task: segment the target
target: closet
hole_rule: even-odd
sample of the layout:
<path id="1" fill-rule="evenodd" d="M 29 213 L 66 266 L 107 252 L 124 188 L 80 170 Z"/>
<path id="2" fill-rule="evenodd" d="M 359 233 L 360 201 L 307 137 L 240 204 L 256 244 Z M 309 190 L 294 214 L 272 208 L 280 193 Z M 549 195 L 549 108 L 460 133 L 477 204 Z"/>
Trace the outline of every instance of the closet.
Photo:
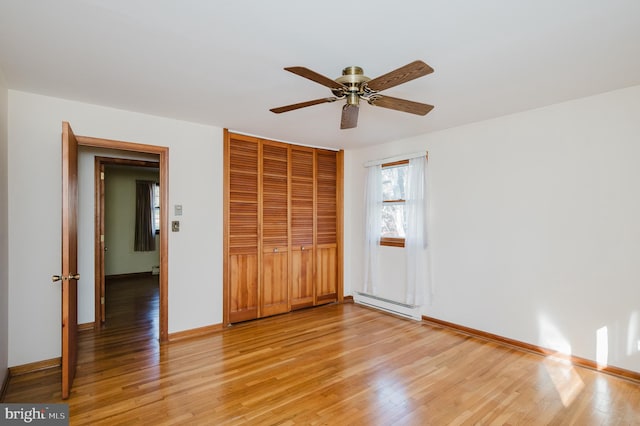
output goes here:
<path id="1" fill-rule="evenodd" d="M 300 146 L 232 133 L 225 130 L 224 141 L 225 168 L 224 177 L 224 323 L 228 324 L 288 312 L 293 310 L 342 300 L 342 152 Z"/>

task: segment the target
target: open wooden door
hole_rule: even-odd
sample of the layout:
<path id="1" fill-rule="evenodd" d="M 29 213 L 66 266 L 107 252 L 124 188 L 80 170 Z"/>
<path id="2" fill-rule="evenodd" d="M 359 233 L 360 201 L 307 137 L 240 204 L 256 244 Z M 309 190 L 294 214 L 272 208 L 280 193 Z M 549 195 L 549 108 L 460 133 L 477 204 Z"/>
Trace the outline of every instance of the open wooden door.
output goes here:
<path id="1" fill-rule="evenodd" d="M 68 123 L 63 121 L 62 142 L 62 266 L 61 276 L 54 276 L 54 281 L 60 280 L 62 284 L 62 399 L 68 399 L 76 370 L 77 354 L 77 282 L 80 277 L 77 271 L 77 245 L 78 189 L 78 143 Z"/>

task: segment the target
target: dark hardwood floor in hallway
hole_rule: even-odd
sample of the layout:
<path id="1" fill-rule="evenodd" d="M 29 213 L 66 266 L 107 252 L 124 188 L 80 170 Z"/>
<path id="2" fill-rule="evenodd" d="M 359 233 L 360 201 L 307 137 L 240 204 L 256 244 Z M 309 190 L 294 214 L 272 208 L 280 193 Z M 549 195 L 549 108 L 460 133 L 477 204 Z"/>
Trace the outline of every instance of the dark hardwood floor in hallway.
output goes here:
<path id="1" fill-rule="evenodd" d="M 157 302 L 157 280 L 150 278 L 135 280 L 118 280 L 108 284 L 107 324 L 102 330 L 81 332 L 78 371 L 69 403 L 72 424 L 137 425 L 175 424 L 230 425 L 240 424 L 263 425 L 375 425 L 526 424 L 627 425 L 640 424 L 640 384 L 571 365 L 551 357 L 546 358 L 415 321 L 401 319 L 352 304 L 325 306 L 235 325 L 217 333 L 158 345 Z M 11 378 L 5 402 L 60 402 L 60 369 L 50 369 Z"/>

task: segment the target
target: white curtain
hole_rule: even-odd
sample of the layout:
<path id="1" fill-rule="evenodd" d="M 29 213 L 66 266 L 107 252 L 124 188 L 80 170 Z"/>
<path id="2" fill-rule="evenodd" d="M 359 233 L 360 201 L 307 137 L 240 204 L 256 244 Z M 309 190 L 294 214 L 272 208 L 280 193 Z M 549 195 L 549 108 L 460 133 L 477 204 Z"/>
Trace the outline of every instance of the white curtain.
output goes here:
<path id="1" fill-rule="evenodd" d="M 380 277 L 379 266 L 379 248 L 381 224 L 382 190 L 381 165 L 377 164 L 367 168 L 367 175 L 365 189 L 365 260 L 364 283 L 364 293 L 377 294 Z"/>
<path id="2" fill-rule="evenodd" d="M 427 158 L 423 155 L 417 158 L 409 159 L 408 186 L 406 194 L 405 211 L 407 219 L 407 225 L 405 241 L 405 245 L 407 264 L 407 284 L 405 302 L 412 305 L 421 305 L 432 302 L 433 290 L 431 285 L 428 249 L 427 216 Z"/>

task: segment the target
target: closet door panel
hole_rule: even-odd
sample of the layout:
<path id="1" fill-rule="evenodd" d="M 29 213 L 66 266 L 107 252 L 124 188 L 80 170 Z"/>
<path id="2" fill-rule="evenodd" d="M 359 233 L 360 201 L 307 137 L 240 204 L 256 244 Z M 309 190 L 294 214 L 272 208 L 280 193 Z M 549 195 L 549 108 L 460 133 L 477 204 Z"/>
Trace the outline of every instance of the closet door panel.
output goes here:
<path id="1" fill-rule="evenodd" d="M 290 311 L 289 290 L 289 198 L 288 163 L 289 149 L 287 145 L 273 142 L 264 141 L 262 147 L 262 173 L 261 177 L 262 205 L 262 240 L 261 244 L 263 252 L 262 265 L 261 306 L 260 313 L 261 317 Z"/>
<path id="2" fill-rule="evenodd" d="M 317 267 L 317 276 L 316 289 L 317 291 L 316 304 L 320 304 L 333 302 L 337 300 L 337 249 L 335 245 L 323 245 L 318 247 L 316 263 Z"/>
<path id="3" fill-rule="evenodd" d="M 314 275 L 314 181 L 314 149 L 310 148 L 291 146 L 291 239 L 292 271 L 291 275 L 292 287 L 292 294 L 291 301 L 292 309 L 297 309 L 314 305 L 314 287 L 313 283 Z"/>
<path id="4" fill-rule="evenodd" d="M 259 235 L 258 228 L 258 171 L 259 145 L 257 140 L 249 138 L 231 137 L 227 148 L 228 154 L 228 172 L 227 251 L 228 300 L 227 304 L 230 322 L 235 322 L 258 318 L 258 295 L 259 275 L 258 242 Z"/>
<path id="5" fill-rule="evenodd" d="M 263 282 L 261 298 L 262 296 L 261 311 L 260 316 L 263 317 L 287 312 L 289 311 L 288 278 L 288 255 L 286 249 L 282 251 L 272 252 L 265 251 L 263 255 L 263 274 L 262 278 Z"/>
<path id="6" fill-rule="evenodd" d="M 230 294 L 230 322 L 235 322 L 244 321 L 257 318 L 258 298 L 257 290 L 258 286 L 258 261 L 257 254 L 236 254 L 231 256 L 229 261 L 231 289 Z"/>
<path id="7" fill-rule="evenodd" d="M 307 249 L 293 248 L 291 253 L 292 267 L 292 274 L 291 278 L 292 284 L 292 294 L 291 301 L 292 309 L 298 309 L 311 306 L 314 304 L 313 292 L 314 294 L 313 268 L 314 264 L 313 259 L 313 250 Z"/>
<path id="8" fill-rule="evenodd" d="M 338 272 L 337 263 L 337 161 L 337 152 L 319 149 L 316 154 L 316 261 L 315 304 L 329 303 L 337 300 L 337 276 Z"/>

